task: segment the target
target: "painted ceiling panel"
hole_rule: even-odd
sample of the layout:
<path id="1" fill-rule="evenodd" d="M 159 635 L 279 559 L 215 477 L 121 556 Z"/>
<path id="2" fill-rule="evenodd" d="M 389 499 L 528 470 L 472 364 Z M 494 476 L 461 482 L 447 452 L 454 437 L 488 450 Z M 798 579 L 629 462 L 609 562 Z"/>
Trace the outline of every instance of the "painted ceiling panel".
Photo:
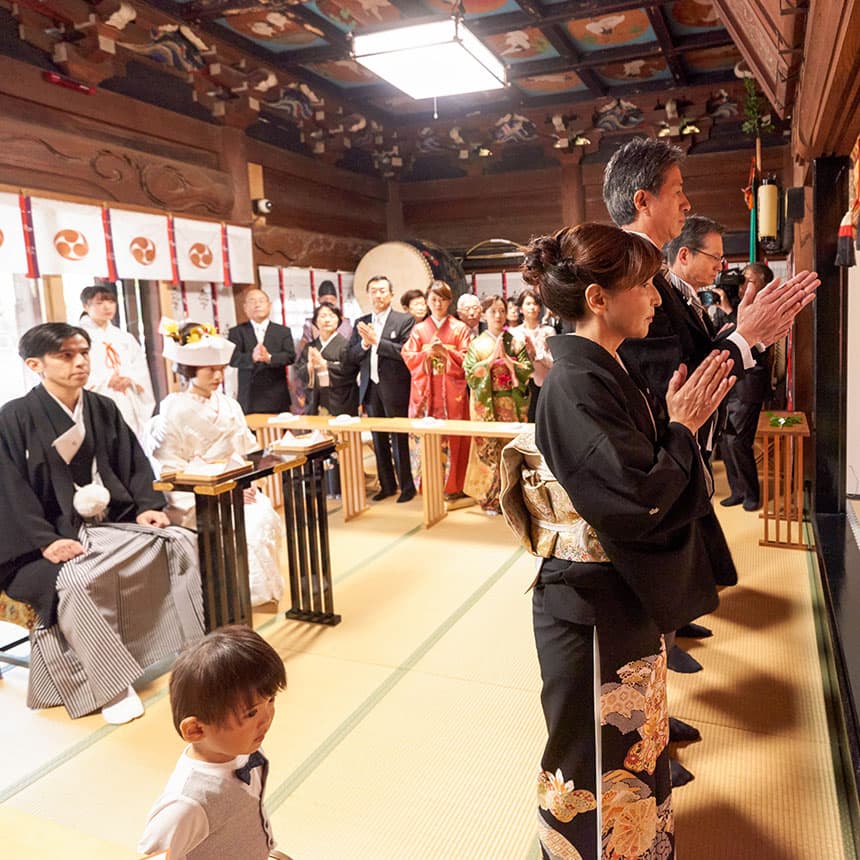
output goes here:
<path id="1" fill-rule="evenodd" d="M 669 4 L 665 7 L 670 30 L 673 35 L 687 35 L 712 31 L 723 27 L 718 13 L 711 0 L 680 0 Z"/>
<path id="2" fill-rule="evenodd" d="M 506 13 L 520 12 L 521 8 L 515 0 L 465 0 L 466 20 L 476 19 Z M 431 13 L 440 12 L 446 14 L 451 14 L 453 4 L 448 0 L 422 0 L 423 5 Z"/>
<path id="3" fill-rule="evenodd" d="M 656 36 L 645 12 L 639 9 L 614 13 L 599 17 L 588 19 L 572 20 L 567 23 L 567 28 L 578 50 L 584 53 L 631 44 L 639 44 L 656 41 Z"/>
<path id="4" fill-rule="evenodd" d="M 541 96 L 565 93 L 586 91 L 587 87 L 578 75 L 572 71 L 551 74 L 528 76 L 516 79 L 515 85 L 528 95 Z"/>
<path id="5" fill-rule="evenodd" d="M 510 64 L 514 64 L 530 60 L 558 57 L 559 53 L 552 45 L 546 35 L 539 28 L 527 28 L 496 35 L 490 35 L 483 40 L 491 50 L 505 62 Z"/>

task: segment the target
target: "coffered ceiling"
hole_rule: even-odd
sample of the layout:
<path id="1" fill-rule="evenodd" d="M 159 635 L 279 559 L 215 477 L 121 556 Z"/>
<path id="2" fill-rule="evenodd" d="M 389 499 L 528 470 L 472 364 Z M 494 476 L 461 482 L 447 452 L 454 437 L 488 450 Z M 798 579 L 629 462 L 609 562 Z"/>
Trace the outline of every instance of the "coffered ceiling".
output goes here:
<path id="1" fill-rule="evenodd" d="M 730 13 L 736 5 L 747 15 L 747 0 L 671 0 L 664 2 L 605 0 L 464 0 L 467 26 L 506 64 L 509 84 L 504 90 L 414 101 L 352 60 L 349 34 L 451 15 L 449 0 L 111 0 L 0 0 L 0 51 L 54 67 L 77 80 L 245 130 L 249 135 L 362 172 L 428 178 L 475 172 L 477 159 L 498 158 L 503 147 L 526 167 L 563 157 L 579 159 L 598 152 L 604 137 L 638 133 L 667 136 L 685 147 L 737 148 L 745 94 L 737 73 L 751 74 L 730 33 L 756 30 Z M 523 160 L 514 150 L 532 144 L 532 155 Z M 757 0 L 766 5 L 788 0 Z"/>

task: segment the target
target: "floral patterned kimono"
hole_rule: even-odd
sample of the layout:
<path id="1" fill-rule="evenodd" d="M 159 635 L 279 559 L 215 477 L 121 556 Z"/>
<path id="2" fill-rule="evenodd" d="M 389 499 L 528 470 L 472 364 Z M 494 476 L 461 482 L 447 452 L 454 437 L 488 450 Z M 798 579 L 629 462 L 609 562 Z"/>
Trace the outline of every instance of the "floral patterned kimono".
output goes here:
<path id="1" fill-rule="evenodd" d="M 487 330 L 472 341 L 463 364 L 467 382 L 472 392 L 470 407 L 471 419 L 478 421 L 503 421 L 507 422 L 526 421 L 529 401 L 528 382 L 533 370 L 523 341 L 504 331 L 501 335 L 506 353 L 514 359 L 514 376 L 502 360 L 493 361 L 492 356 L 496 347 L 496 338 Z M 476 499 L 484 510 L 498 513 L 500 484 L 499 471 L 500 452 L 504 444 L 503 440 L 473 437 L 464 488 L 465 493 Z"/>
<path id="2" fill-rule="evenodd" d="M 144 448 L 152 461 L 157 475 L 165 470 L 181 470 L 196 456 L 213 461 L 227 459 L 234 452 L 241 455 L 260 449 L 257 440 L 248 428 L 242 410 L 237 401 L 216 391 L 208 399 L 189 392 L 172 393 L 162 401 L 159 414 L 153 417 L 147 427 Z M 280 599 L 285 589 L 278 556 L 284 525 L 267 496 L 258 491 L 254 504 L 244 504 L 247 541 L 251 604 L 256 605 Z M 192 528 L 196 526 L 194 494 L 185 492 L 166 493 L 170 505 L 166 512 L 176 524 Z"/>

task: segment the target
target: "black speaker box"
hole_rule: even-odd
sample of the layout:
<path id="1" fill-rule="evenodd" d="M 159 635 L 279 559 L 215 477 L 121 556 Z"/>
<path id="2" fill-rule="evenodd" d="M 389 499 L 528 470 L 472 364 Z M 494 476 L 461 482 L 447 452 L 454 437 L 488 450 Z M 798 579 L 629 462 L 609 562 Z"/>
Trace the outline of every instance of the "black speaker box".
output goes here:
<path id="1" fill-rule="evenodd" d="M 799 221 L 803 220 L 805 212 L 805 188 L 803 186 L 788 188 L 785 193 L 785 216 L 787 221 Z"/>

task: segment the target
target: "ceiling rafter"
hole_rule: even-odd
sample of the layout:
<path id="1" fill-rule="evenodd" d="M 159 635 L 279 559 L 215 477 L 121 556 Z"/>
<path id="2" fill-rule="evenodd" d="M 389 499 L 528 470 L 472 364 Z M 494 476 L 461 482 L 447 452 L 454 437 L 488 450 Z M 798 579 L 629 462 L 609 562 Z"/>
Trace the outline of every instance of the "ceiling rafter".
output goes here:
<path id="1" fill-rule="evenodd" d="M 649 21 L 665 56 L 668 67 L 676 84 L 683 87 L 686 83 L 686 73 L 682 62 L 676 51 L 663 9 L 659 7 L 651 7 L 646 10 Z"/>

